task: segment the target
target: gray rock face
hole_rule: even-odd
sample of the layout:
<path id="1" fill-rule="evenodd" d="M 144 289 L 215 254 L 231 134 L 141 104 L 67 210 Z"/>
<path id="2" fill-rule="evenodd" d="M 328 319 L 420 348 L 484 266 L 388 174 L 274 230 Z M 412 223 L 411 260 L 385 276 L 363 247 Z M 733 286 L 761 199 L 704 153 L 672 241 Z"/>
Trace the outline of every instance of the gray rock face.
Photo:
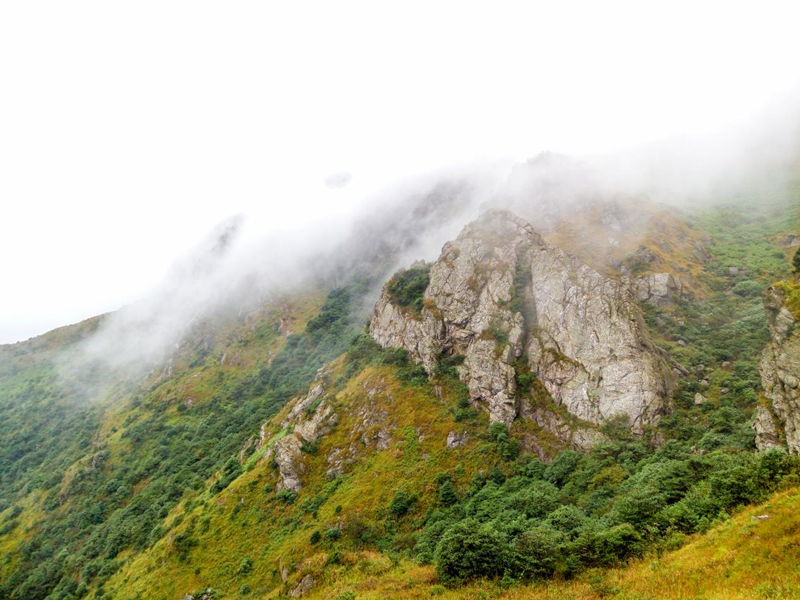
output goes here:
<path id="1" fill-rule="evenodd" d="M 536 374 L 556 401 L 565 406 L 574 415 L 586 421 L 597 424 L 617 415 L 627 415 L 634 430 L 657 421 L 664 400 L 673 384 L 673 375 L 660 354 L 650 341 L 642 320 L 641 312 L 626 282 L 607 279 L 559 249 L 539 248 L 532 262 L 532 295 L 535 303 L 536 319 L 528 350 L 531 370 Z"/>
<path id="2" fill-rule="evenodd" d="M 276 441 L 272 449 L 272 456 L 277 466 L 281 479 L 277 487 L 279 490 L 286 489 L 297 492 L 302 488 L 301 475 L 304 469 L 300 461 L 302 443 L 297 436 L 290 434 Z"/>
<path id="3" fill-rule="evenodd" d="M 469 434 L 465 431 L 459 433 L 453 432 L 455 431 L 450 431 L 447 436 L 446 440 L 446 444 L 447 448 L 454 448 L 462 446 L 466 444 L 469 439 Z"/>
<path id="4" fill-rule="evenodd" d="M 771 340 L 763 352 L 759 366 L 764 392 L 763 401 L 759 404 L 754 425 L 757 447 L 763 450 L 785 444 L 791 453 L 800 455 L 800 337 L 794 331 L 796 322 L 792 314 L 784 304 L 781 292 L 773 287 L 767 294 L 765 301 Z"/>
<path id="5" fill-rule="evenodd" d="M 302 488 L 301 476 L 305 468 L 300 460 L 303 443 L 312 443 L 329 432 L 338 421 L 338 416 L 323 396 L 323 384 L 318 380 L 307 396 L 295 400 L 281 426 L 294 428 L 292 433 L 276 441 L 265 457 L 272 457 L 277 466 L 281 479 L 277 487 L 297 492 Z"/>
<path id="6" fill-rule="evenodd" d="M 580 426 L 567 422 L 553 407 L 532 407 L 528 402 L 522 402 L 520 416 L 535 423 L 541 428 L 578 450 L 589 450 L 596 444 L 607 441 L 607 437 L 595 428 Z"/>
<path id="7" fill-rule="evenodd" d="M 675 305 L 681 298 L 684 293 L 684 287 L 681 281 L 673 275 L 669 273 L 651 273 L 651 274 L 637 278 L 634 281 L 637 296 L 640 300 L 660 307 Z"/>
<path id="8" fill-rule="evenodd" d="M 519 415 L 514 361 L 527 352 L 530 370 L 540 379 L 555 400 L 577 417 L 596 424 L 620 413 L 628 416 L 634 429 L 656 420 L 674 377 L 655 347 L 650 343 L 629 283 L 606 279 L 561 250 L 547 247 L 531 226 L 508 211 L 490 210 L 463 230 L 456 240 L 447 243 L 430 271 L 430 283 L 424 294 L 424 307 L 420 315 L 394 305 L 386 286 L 374 310 L 369 332 L 382 347 L 402 347 L 431 374 L 442 352 L 465 355 L 458 373 L 469 389 L 472 402 L 488 411 L 491 420 L 509 424 Z"/>
<path id="9" fill-rule="evenodd" d="M 290 596 L 293 597 L 302 597 L 314 587 L 315 581 L 313 577 L 310 574 L 303 577 L 303 578 L 291 593 Z"/>

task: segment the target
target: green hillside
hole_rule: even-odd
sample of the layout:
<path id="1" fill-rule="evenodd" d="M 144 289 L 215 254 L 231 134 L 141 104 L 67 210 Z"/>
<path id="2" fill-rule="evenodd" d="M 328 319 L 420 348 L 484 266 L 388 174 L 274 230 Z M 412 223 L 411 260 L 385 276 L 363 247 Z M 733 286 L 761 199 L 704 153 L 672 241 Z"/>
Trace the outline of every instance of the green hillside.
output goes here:
<path id="1" fill-rule="evenodd" d="M 363 308 L 377 282 L 354 275 L 334 289 L 319 286 L 265 302 L 249 314 L 227 313 L 197 325 L 173 357 L 170 369 L 158 368 L 143 378 L 107 378 L 89 390 L 63 373 L 65 361 L 79 358 L 79 343 L 103 324 L 97 319 L 0 349 L 0 598 L 12 600 L 99 598 L 141 599 L 272 598 L 301 593 L 310 598 L 688 598 L 788 598 L 800 595 L 798 527 L 800 460 L 781 449 L 756 452 L 752 423 L 760 392 L 759 357 L 769 337 L 761 292 L 778 279 L 794 284 L 791 266 L 795 248 L 779 244 L 786 234 L 797 232 L 800 190 L 796 185 L 770 198 L 735 198 L 689 213 L 653 207 L 685 241 L 670 248 L 676 267 L 694 278 L 690 297 L 667 307 L 643 307 L 649 333 L 681 376 L 660 424 L 635 436 L 622 421 L 600 426 L 604 440 L 585 453 L 575 450 L 532 421 L 516 420 L 508 429 L 471 405 L 457 371 L 464 357 L 443 355 L 431 378 L 401 350 L 380 348 L 365 331 Z M 275 449 L 279 441 L 316 417 L 323 406 L 325 434 L 302 446 L 297 467 L 303 485 L 297 492 L 283 486 Z M 420 310 L 426 277 L 412 269 L 390 286 L 410 310 Z M 519 360 L 516 381 L 530 403 L 554 404 L 545 389 Z M 695 239 L 708 239 L 708 260 L 701 264 L 688 251 Z M 302 405 L 318 385 L 322 395 Z M 662 243 L 650 233 L 642 244 Z"/>

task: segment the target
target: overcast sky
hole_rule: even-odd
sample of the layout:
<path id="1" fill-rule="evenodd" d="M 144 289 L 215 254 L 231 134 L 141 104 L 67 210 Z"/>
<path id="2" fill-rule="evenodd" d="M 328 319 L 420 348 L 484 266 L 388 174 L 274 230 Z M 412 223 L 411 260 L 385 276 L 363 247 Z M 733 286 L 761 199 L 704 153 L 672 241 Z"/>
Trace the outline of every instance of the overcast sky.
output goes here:
<path id="1" fill-rule="evenodd" d="M 750 2 L 623 2 L 484 2 L 480 8 L 466 2 L 176 2 L 40 1 L 0 2 L 0 343 L 12 342 L 119 307 L 141 296 L 161 279 L 171 263 L 225 216 L 246 212 L 250 235 L 347 212 L 383 185 L 438 166 L 484 157 L 525 158 L 546 149 L 571 153 L 603 152 L 690 133 L 714 133 L 743 123 L 798 84 L 800 44 L 792 3 Z"/>

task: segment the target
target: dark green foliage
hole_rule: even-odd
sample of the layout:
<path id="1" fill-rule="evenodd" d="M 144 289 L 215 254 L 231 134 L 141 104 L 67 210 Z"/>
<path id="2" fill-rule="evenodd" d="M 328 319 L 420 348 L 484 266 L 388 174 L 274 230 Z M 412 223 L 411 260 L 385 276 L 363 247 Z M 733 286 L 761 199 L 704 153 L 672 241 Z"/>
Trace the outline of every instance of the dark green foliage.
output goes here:
<path id="1" fill-rule="evenodd" d="M 244 557 L 241 562 L 237 571 L 237 574 L 240 575 L 245 576 L 251 573 L 253 569 L 253 564 L 252 560 L 248 557 Z"/>
<path id="2" fill-rule="evenodd" d="M 276 496 L 278 500 L 286 504 L 293 504 L 297 501 L 298 493 L 286 488 L 278 492 Z"/>
<path id="3" fill-rule="evenodd" d="M 759 455 L 719 451 L 697 456 L 687 444 L 672 441 L 653 454 L 640 440 L 634 438 L 595 447 L 588 455 L 564 450 L 546 467 L 533 459 L 517 469 L 517 475 L 506 478 L 499 469 L 493 468 L 487 477 L 477 474 L 462 500 L 451 503 L 440 502 L 441 509 L 430 512 L 413 552 L 421 562 L 437 561 L 437 573 L 450 583 L 473 577 L 499 577 L 504 574 L 521 579 L 548 577 L 556 572 L 566 576 L 588 568 L 612 566 L 641 555 L 649 547 L 662 547 L 667 537 L 677 540 L 676 534 L 703 531 L 722 514 L 730 514 L 736 507 L 765 499 L 786 479 L 800 476 L 800 460 L 777 450 Z M 458 556 L 455 548 L 460 543 L 469 549 L 465 556 Z M 447 475 L 439 478 L 441 491 L 451 482 Z"/>
<path id="4" fill-rule="evenodd" d="M 525 262 L 520 260 L 516 263 L 515 272 L 514 287 L 512 291 L 512 298 L 508 305 L 508 309 L 513 313 L 520 313 L 528 320 L 528 308 L 525 303 L 526 287 L 531 283 L 532 277 L 531 269 L 525 267 Z"/>
<path id="5" fill-rule="evenodd" d="M 407 269 L 401 270 L 392 277 L 386 286 L 393 303 L 400 306 L 409 308 L 418 313 L 423 309 L 423 295 L 429 284 L 429 273 L 431 265 L 418 266 Z"/>
<path id="6" fill-rule="evenodd" d="M 512 550 L 512 554 L 515 568 L 513 572 L 517 578 L 522 580 L 531 579 L 548 578 L 552 576 L 561 560 L 563 551 L 564 537 L 548 525 L 542 524 L 531 528 L 524 532 L 515 540 Z"/>
<path id="7" fill-rule="evenodd" d="M 560 453 L 548 464 L 544 471 L 543 475 L 546 480 L 558 485 L 563 485 L 575 470 L 583 455 L 578 452 L 568 450 Z"/>
<path id="8" fill-rule="evenodd" d="M 227 488 L 233 480 L 241 474 L 241 465 L 235 457 L 230 457 L 223 467 L 221 476 L 220 477 L 211 488 L 211 492 L 216 494 Z"/>
<path id="9" fill-rule="evenodd" d="M 452 505 L 458 502 L 458 497 L 450 480 L 445 480 L 440 486 L 438 496 L 440 503 L 446 506 Z"/>
<path id="10" fill-rule="evenodd" d="M 505 474 L 498 467 L 492 466 L 489 472 L 488 479 L 498 485 L 502 485 L 505 482 L 506 478 Z"/>
<path id="11" fill-rule="evenodd" d="M 435 375 L 441 378 L 448 378 L 456 380 L 458 379 L 458 374 L 456 367 L 462 365 L 465 359 L 464 354 L 442 354 L 439 358 L 436 368 Z"/>
<path id="12" fill-rule="evenodd" d="M 762 501 L 783 482 L 797 481 L 800 463 L 782 452 L 755 453 L 751 420 L 761 384 L 756 361 L 769 335 L 760 290 L 790 273 L 786 253 L 770 241 L 797 228 L 796 204 L 779 210 L 746 212 L 734 205 L 709 210 L 692 224 L 713 236 L 712 257 L 702 274 L 703 294 L 665 310 L 644 306 L 646 322 L 656 341 L 691 372 L 683 378 L 657 431 L 636 439 L 621 423 L 609 423 L 603 429 L 611 441 L 585 454 L 565 450 L 548 464 L 519 454 L 519 446 L 502 425 L 492 425 L 485 439 L 490 460 L 468 487 L 446 476 L 435 480 L 438 501 L 423 520 L 415 512 L 417 496 L 403 491 L 375 512 L 391 517 L 377 523 L 354 513 L 340 516 L 341 527 L 311 532 L 311 543 L 329 545 L 328 564 L 341 562 L 340 544 L 402 553 L 412 546 L 419 561 L 434 562 L 443 580 L 454 582 L 473 577 L 502 577 L 503 585 L 517 579 L 572 575 L 585 569 L 619 564 L 642 553 L 676 547 L 684 535 L 703 531 L 744 504 Z M 191 407 L 172 396 L 174 388 L 150 381 L 147 388 L 117 381 L 113 393 L 120 415 L 122 461 L 105 446 L 98 431 L 107 404 L 86 401 L 86 393 L 61 382 L 49 356 L 20 347 L 0 347 L 0 535 L 22 536 L 25 541 L 7 558 L 10 576 L 0 583 L 0 597 L 12 600 L 81 597 L 93 590 L 97 598 L 110 597 L 101 587 L 133 553 L 145 550 L 169 533 L 174 560 L 190 561 L 200 534 L 208 529 L 208 519 L 193 523 L 190 517 L 169 518 L 178 502 L 186 501 L 187 515 L 209 494 L 222 492 L 242 473 L 237 454 L 249 436 L 292 397 L 307 390 L 319 367 L 346 351 L 344 377 L 350 378 L 368 365 L 390 366 L 404 384 L 432 392 L 427 374 L 401 350 L 383 350 L 359 328 L 353 311 L 362 305 L 365 282 L 353 281 L 329 294 L 318 315 L 302 331 L 289 336 L 275 357 L 248 372 L 220 373 L 212 396 Z M 265 506 L 274 498 L 297 507 L 281 506 L 287 528 L 307 527 L 331 493 L 327 490 L 298 495 L 285 489 L 275 496 L 265 485 Z M 477 414 L 456 371 L 464 357 L 444 355 L 432 377 L 455 395 L 450 411 L 457 420 L 471 421 Z M 402 272 L 389 285 L 393 301 L 411 311 L 421 311 L 429 274 L 426 266 Z M 212 345 L 194 350 L 185 362 L 198 371 L 214 367 L 220 355 Z M 515 287 L 508 308 L 526 315 L 525 290 L 531 275 L 523 269 L 515 274 Z M 536 383 L 523 357 L 515 365 L 519 394 L 533 396 Z M 44 517 L 29 529 L 22 499 L 40 491 Z M 264 321 L 255 326 L 254 344 L 273 343 L 280 335 L 273 323 Z M 244 559 L 225 567 L 245 577 L 252 566 Z M 504 344 L 506 332 L 499 326 L 486 333 Z M 231 514 L 245 524 L 246 510 L 237 502 Z M 692 399 L 701 390 L 710 400 L 698 408 Z M 796 273 L 800 270 L 800 251 L 791 261 Z M 634 273 L 649 266 L 628 263 Z M 659 449 L 650 439 L 666 439 Z M 302 449 L 314 454 L 314 444 Z"/>
<path id="13" fill-rule="evenodd" d="M 509 565 L 509 550 L 502 535 L 492 528 L 484 526 L 472 519 L 467 519 L 447 529 L 437 546 L 435 558 L 437 575 L 446 583 L 457 583 L 466 579 L 477 577 L 494 577 L 502 575 Z"/>
<path id="14" fill-rule="evenodd" d="M 792 260 L 793 273 L 800 273 L 800 249 L 798 249 L 794 254 Z"/>
<path id="15" fill-rule="evenodd" d="M 395 517 L 402 517 L 410 511 L 416 503 L 418 498 L 417 494 L 412 494 L 404 490 L 400 490 L 394 496 L 389 506 L 389 513 Z"/>
<path id="16" fill-rule="evenodd" d="M 186 562 L 188 559 L 189 553 L 193 547 L 197 545 L 197 540 L 193 537 L 191 527 L 185 531 L 175 536 L 173 543 L 173 548 L 176 553 L 179 561 Z"/>
<path id="17" fill-rule="evenodd" d="M 519 454 L 519 442 L 510 436 L 504 424 L 499 422 L 495 422 L 490 425 L 488 435 L 497 445 L 498 451 L 501 457 L 507 461 L 513 461 Z"/>

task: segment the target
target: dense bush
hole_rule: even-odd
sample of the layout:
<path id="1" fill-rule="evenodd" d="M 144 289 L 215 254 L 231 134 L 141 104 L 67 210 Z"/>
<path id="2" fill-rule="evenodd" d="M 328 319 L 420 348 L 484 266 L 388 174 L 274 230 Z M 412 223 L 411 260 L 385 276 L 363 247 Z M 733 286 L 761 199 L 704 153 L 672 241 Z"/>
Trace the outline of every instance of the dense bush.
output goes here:
<path id="1" fill-rule="evenodd" d="M 777 450 L 758 455 L 742 452 L 717 451 L 702 455 L 693 454 L 688 444 L 671 441 L 654 454 L 642 450 L 640 440 L 599 445 L 586 455 L 564 450 L 545 468 L 524 456 L 512 466 L 516 474 L 508 478 L 476 477 L 459 502 L 454 488 L 449 502 L 439 502 L 440 509 L 429 512 L 414 551 L 421 562 L 436 562 L 437 573 L 449 584 L 471 578 L 503 576 L 524 579 L 550 576 L 557 571 L 565 576 L 590 567 L 605 567 L 625 562 L 674 533 L 702 532 L 708 525 L 737 507 L 766 499 L 786 477 L 800 475 L 800 460 Z M 440 490 L 452 484 L 449 478 L 439 475 Z"/>
<path id="2" fill-rule="evenodd" d="M 423 307 L 423 295 L 429 284 L 429 277 L 430 265 L 424 265 L 402 270 L 395 274 L 390 280 L 387 285 L 387 289 L 391 298 L 392 302 L 400 306 L 409 308 L 419 313 Z"/>

